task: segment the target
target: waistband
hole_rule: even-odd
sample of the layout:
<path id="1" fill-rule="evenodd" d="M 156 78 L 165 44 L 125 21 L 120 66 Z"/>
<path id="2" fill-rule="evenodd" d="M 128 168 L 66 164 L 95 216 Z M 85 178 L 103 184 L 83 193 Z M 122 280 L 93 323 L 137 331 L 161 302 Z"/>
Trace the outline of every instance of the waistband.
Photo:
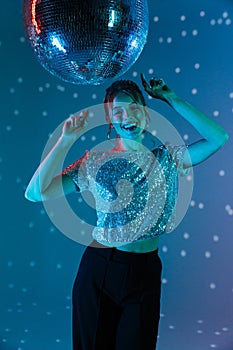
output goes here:
<path id="1" fill-rule="evenodd" d="M 88 252 L 96 254 L 102 257 L 107 260 L 122 262 L 127 262 L 134 261 L 141 262 L 157 258 L 159 259 L 158 250 L 158 249 L 149 252 L 141 253 L 131 252 L 119 250 L 117 248 L 113 247 L 106 247 L 102 245 L 95 241 L 93 241 L 86 249 Z"/>

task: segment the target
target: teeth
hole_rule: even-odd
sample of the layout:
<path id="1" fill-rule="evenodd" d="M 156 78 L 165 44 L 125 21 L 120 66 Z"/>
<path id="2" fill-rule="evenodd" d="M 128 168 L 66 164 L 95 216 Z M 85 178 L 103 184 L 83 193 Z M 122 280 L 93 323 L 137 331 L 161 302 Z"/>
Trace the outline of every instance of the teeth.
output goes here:
<path id="1" fill-rule="evenodd" d="M 126 124 L 122 126 L 124 127 L 122 128 L 128 129 L 134 127 L 136 127 L 136 124 Z"/>

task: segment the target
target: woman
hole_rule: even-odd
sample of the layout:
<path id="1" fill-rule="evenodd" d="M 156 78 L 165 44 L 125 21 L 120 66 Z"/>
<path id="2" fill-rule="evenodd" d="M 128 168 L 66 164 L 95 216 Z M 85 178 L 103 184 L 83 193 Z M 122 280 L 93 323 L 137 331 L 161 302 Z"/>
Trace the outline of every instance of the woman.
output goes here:
<path id="1" fill-rule="evenodd" d="M 77 191 L 91 190 L 96 200 L 97 224 L 93 231 L 93 242 L 84 252 L 73 288 L 73 350 L 111 349 L 122 350 L 154 350 L 156 346 L 160 312 L 161 270 L 161 263 L 158 253 L 158 236 L 172 229 L 176 195 L 177 170 L 180 175 L 186 175 L 191 167 L 207 159 L 226 143 L 228 136 L 223 128 L 179 97 L 160 79 L 152 79 L 148 85 L 143 74 L 141 76 L 143 87 L 150 96 L 165 101 L 197 130 L 203 138 L 187 147 L 182 146 L 162 145 L 149 152 L 142 144 L 143 134 L 148 127 L 149 117 L 144 98 L 141 91 L 134 82 L 124 80 L 116 81 L 106 90 L 105 103 L 106 118 L 109 124 L 108 138 L 113 127 L 118 135 L 114 147 L 108 151 L 87 151 L 84 156 L 69 166 L 61 174 L 55 175 L 56 167 L 73 143 L 83 132 L 87 124 L 88 110 L 82 115 L 69 117 L 64 124 L 62 134 L 55 146 L 41 164 L 29 184 L 25 194 L 26 198 L 32 201 L 41 201 Z M 127 187 L 127 183 L 133 185 Z"/>

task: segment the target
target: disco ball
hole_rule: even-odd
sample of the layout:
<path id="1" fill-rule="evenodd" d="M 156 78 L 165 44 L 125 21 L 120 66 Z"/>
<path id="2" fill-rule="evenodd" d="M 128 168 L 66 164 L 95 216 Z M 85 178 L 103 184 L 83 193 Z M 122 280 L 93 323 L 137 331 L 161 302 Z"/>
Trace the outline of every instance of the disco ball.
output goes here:
<path id="1" fill-rule="evenodd" d="M 24 0 L 23 7 L 23 19 L 26 37 L 42 66 L 55 76 L 67 82 L 75 84 L 87 84 L 98 85 L 111 78 L 116 78 L 122 75 L 135 63 L 142 51 L 145 44 L 148 32 L 148 11 L 147 0 Z"/>

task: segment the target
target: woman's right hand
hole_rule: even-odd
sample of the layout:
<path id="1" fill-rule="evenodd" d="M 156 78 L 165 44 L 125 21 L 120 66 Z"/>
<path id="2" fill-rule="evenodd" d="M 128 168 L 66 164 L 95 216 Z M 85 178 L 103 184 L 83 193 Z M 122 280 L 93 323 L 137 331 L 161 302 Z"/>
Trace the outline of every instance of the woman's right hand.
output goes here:
<path id="1" fill-rule="evenodd" d="M 86 128 L 88 124 L 87 119 L 88 114 L 89 112 L 87 108 L 84 112 L 85 113 L 82 112 L 78 115 L 71 115 L 65 122 L 63 126 L 61 138 L 63 141 L 74 142 L 80 137 L 82 133 Z"/>

